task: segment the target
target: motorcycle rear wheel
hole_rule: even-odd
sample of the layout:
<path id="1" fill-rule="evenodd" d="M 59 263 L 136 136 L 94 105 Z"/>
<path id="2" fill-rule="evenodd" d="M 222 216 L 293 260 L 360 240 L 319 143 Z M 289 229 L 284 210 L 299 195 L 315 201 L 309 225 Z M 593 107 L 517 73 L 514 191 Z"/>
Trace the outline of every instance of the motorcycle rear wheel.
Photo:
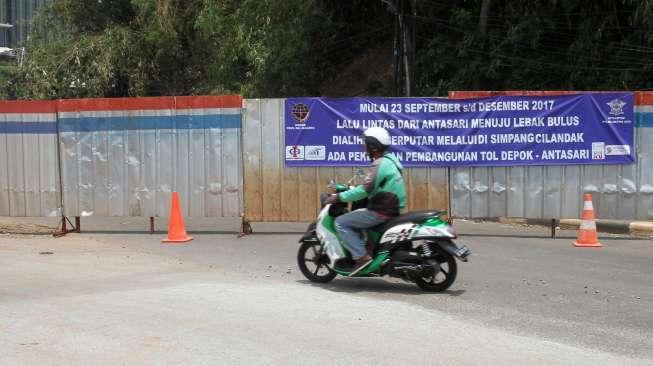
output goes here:
<path id="1" fill-rule="evenodd" d="M 329 267 L 329 259 L 324 251 L 323 246 L 319 241 L 304 241 L 300 246 L 297 256 L 298 264 L 300 270 L 305 277 L 312 282 L 321 283 L 325 283 L 329 282 L 335 278 L 337 274 L 333 269 Z"/>
<path id="2" fill-rule="evenodd" d="M 422 290 L 430 292 L 441 292 L 446 290 L 454 283 L 457 273 L 457 264 L 455 258 L 447 252 L 442 251 L 436 254 L 436 259 L 440 266 L 440 272 L 434 276 L 427 278 L 418 278 L 415 282 Z"/>

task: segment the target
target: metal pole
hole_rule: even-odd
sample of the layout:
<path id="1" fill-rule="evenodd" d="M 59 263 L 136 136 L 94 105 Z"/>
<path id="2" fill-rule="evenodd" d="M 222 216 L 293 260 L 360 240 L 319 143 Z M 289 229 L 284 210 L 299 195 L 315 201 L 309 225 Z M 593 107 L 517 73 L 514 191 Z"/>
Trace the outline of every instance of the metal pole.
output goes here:
<path id="1" fill-rule="evenodd" d="M 447 198 L 448 202 L 447 202 L 450 221 L 453 223 L 453 215 L 451 193 L 451 168 L 447 166 L 446 170 L 447 178 Z"/>
<path id="2" fill-rule="evenodd" d="M 246 201 L 247 189 L 246 169 L 245 150 L 245 127 L 247 123 L 246 114 L 247 116 L 247 110 L 243 103 L 241 106 L 241 120 L 240 143 L 240 158 L 241 180 L 241 185 L 242 189 L 240 197 L 239 197 L 241 213 L 241 228 L 238 237 L 242 237 L 250 234 L 253 232 L 251 225 L 247 219 L 246 212 L 247 209 L 245 199 Z M 260 104 L 260 101 L 256 102 Z"/>
<path id="3" fill-rule="evenodd" d="M 57 167 L 58 174 L 59 192 L 59 209 L 61 214 L 62 220 L 62 232 L 66 234 L 66 222 L 63 193 L 64 195 L 62 172 L 61 149 L 60 126 L 60 122 L 58 116 L 58 111 L 55 111 L 56 140 Z"/>

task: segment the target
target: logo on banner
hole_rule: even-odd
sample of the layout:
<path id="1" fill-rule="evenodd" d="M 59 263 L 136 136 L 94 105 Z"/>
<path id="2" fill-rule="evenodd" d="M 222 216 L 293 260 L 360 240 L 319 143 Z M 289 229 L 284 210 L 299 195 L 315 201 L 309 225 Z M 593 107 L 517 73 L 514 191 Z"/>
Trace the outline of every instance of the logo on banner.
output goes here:
<path id="1" fill-rule="evenodd" d="M 608 156 L 615 156 L 630 155 L 630 146 L 628 145 L 606 145 L 605 148 L 605 155 Z"/>
<path id="2" fill-rule="evenodd" d="M 326 146 L 305 146 L 305 160 L 326 160 Z"/>
<path id="3" fill-rule="evenodd" d="M 307 105 L 302 103 L 298 103 L 292 106 L 291 114 L 293 118 L 297 123 L 301 124 L 305 124 L 309 116 L 309 109 Z"/>
<path id="4" fill-rule="evenodd" d="M 606 119 L 602 121 L 602 123 L 611 124 L 629 124 L 633 122 L 625 116 L 624 107 L 629 104 L 620 99 L 616 98 L 606 103 L 610 108 L 609 115 Z"/>
<path id="5" fill-rule="evenodd" d="M 304 150 L 304 146 L 292 145 L 288 145 L 290 146 L 286 146 L 286 160 L 304 160 L 305 158 Z"/>
<path id="6" fill-rule="evenodd" d="M 604 160 L 605 158 L 605 143 L 603 142 L 593 142 L 592 145 L 592 159 L 595 160 Z"/>
<path id="7" fill-rule="evenodd" d="M 617 116 L 624 114 L 623 108 L 627 103 L 619 99 L 613 99 L 613 100 L 607 103 L 607 104 L 611 109 L 609 113 L 610 115 Z"/>

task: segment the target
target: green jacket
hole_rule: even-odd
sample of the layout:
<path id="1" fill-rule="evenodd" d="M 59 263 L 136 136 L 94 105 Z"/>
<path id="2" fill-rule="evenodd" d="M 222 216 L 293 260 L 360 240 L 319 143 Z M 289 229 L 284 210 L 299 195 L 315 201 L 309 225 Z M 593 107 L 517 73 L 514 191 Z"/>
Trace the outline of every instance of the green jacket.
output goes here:
<path id="1" fill-rule="evenodd" d="M 403 167 L 395 155 L 391 153 L 387 153 L 383 156 L 373 161 L 370 172 L 366 177 L 361 185 L 340 194 L 339 199 L 343 202 L 350 202 L 368 198 L 368 209 L 377 211 L 388 216 L 396 216 L 406 206 L 406 194 L 404 181 L 402 175 Z"/>

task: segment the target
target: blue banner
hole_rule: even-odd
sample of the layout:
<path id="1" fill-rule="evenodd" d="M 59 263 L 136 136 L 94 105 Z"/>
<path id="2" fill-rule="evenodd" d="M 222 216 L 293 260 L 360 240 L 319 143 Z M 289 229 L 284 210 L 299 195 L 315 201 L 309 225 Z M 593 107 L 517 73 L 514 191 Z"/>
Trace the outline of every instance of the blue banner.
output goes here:
<path id="1" fill-rule="evenodd" d="M 405 166 L 426 166 L 430 167 L 598 164 L 629 164 L 634 162 L 634 93 L 586 93 L 555 96 L 504 96 L 485 98 L 456 100 L 437 98 L 292 98 L 285 100 L 285 160 L 287 166 L 356 166 L 370 163 L 363 148 L 363 130 L 375 126 L 384 127 L 391 133 L 393 145 L 391 150 L 396 153 Z"/>

